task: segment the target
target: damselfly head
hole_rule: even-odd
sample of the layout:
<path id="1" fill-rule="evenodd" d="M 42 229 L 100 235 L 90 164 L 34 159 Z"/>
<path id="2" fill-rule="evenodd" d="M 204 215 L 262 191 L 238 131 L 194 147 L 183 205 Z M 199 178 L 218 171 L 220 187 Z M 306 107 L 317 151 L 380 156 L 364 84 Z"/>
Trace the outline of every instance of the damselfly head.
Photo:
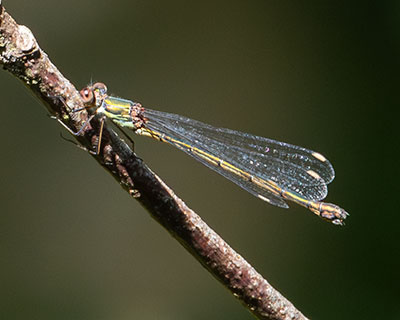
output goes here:
<path id="1" fill-rule="evenodd" d="M 107 88 L 105 84 L 99 82 L 92 85 L 90 85 L 84 88 L 80 91 L 80 94 L 81 98 L 86 106 L 87 107 L 100 107 L 102 103 L 102 102 L 107 96 Z"/>
<path id="2" fill-rule="evenodd" d="M 80 92 L 81 99 L 82 99 L 85 105 L 92 105 L 94 102 L 94 96 L 93 92 L 90 87 L 84 87 Z"/>
<path id="3" fill-rule="evenodd" d="M 100 82 L 98 82 L 92 85 L 92 90 L 96 93 L 102 96 L 108 95 L 107 94 L 107 88 L 105 84 Z"/>

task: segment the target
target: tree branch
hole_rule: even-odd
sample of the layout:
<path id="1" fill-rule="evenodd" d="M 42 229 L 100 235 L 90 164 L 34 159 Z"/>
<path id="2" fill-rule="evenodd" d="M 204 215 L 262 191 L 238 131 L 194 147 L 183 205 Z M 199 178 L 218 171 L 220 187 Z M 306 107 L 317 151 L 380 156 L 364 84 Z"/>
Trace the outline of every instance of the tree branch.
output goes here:
<path id="1" fill-rule="evenodd" d="M 96 161 L 102 166 L 135 198 L 145 207 L 152 217 L 171 233 L 198 261 L 257 317 L 261 319 L 306 319 L 306 317 L 275 289 L 241 256 L 237 253 L 192 210 L 185 205 L 164 182 L 147 167 L 143 162 L 113 130 L 105 126 L 102 142 L 102 149 L 99 155 L 92 154 Z M 79 93 L 75 88 L 58 70 L 50 61 L 45 52 L 41 50 L 34 36 L 26 26 L 18 25 L 4 9 L 0 2 L 0 64 L 25 84 L 43 103 L 51 114 L 55 116 L 74 132 L 80 129 L 88 118 L 87 111 L 71 112 L 75 109 L 84 107 Z M 98 138 L 99 121 L 95 118 L 82 130 L 82 134 L 76 137 L 80 144 L 89 150 L 95 150 Z"/>

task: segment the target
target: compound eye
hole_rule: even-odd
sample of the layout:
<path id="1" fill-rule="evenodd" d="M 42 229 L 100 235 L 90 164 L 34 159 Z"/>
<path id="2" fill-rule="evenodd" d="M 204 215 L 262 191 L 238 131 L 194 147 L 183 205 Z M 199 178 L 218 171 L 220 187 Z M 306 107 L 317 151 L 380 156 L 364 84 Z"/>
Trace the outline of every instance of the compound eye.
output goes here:
<path id="1" fill-rule="evenodd" d="M 99 92 L 102 96 L 107 94 L 107 88 L 105 84 L 100 82 L 94 83 L 92 87 L 94 91 Z"/>
<path id="2" fill-rule="evenodd" d="M 85 104 L 90 104 L 94 102 L 94 96 L 93 91 L 86 87 L 80 91 L 81 98 Z"/>

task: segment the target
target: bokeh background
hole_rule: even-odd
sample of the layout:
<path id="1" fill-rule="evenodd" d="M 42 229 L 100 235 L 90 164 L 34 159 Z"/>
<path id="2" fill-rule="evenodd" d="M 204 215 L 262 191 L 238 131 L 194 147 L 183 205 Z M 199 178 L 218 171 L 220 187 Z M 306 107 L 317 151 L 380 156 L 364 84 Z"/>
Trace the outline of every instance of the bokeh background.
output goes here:
<path id="1" fill-rule="evenodd" d="M 172 147 L 135 136 L 136 152 L 210 225 L 307 316 L 316 319 L 399 319 L 399 212 L 396 180 L 399 176 L 396 156 L 399 146 L 395 125 L 398 100 L 400 5 L 398 1 L 384 1 L 371 4 L 358 2 L 316 1 L 291 2 L 258 0 L 183 1 L 137 0 L 6 1 L 2 3 L 19 23 L 27 25 L 55 64 L 79 89 L 91 81 L 104 81 L 114 95 L 139 101 L 148 107 L 181 114 L 218 126 L 231 128 L 304 146 L 321 152 L 333 162 L 337 175 L 326 200 L 346 208 L 351 215 L 344 228 L 333 226 L 313 216 L 305 209 L 295 206 L 285 210 L 267 205 Z M 68 136 L 58 123 L 48 118 L 45 109 L 19 82 L 6 72 L 0 72 L 1 137 L 0 178 L 0 319 L 80 319 L 84 320 L 167 319 L 252 319 L 251 315 L 163 229 L 84 152 L 60 138 L 60 132 Z"/>

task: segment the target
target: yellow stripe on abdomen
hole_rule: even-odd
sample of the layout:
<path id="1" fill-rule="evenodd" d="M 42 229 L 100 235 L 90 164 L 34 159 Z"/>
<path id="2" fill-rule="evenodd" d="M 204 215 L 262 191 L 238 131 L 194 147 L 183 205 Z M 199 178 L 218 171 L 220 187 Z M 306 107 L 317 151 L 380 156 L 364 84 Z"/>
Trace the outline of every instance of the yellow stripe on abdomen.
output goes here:
<path id="1" fill-rule="evenodd" d="M 181 141 L 147 128 L 141 128 L 135 131 L 137 134 L 150 137 L 163 142 L 168 142 L 181 149 L 183 148 L 201 158 L 214 166 L 218 166 L 229 172 L 234 174 L 243 179 L 251 182 L 258 186 L 259 188 L 267 190 L 276 196 L 298 204 L 308 209 L 318 216 L 335 224 L 342 225 L 345 218 L 347 217 L 348 213 L 338 206 L 333 204 L 309 200 L 296 193 L 285 190 L 272 180 L 265 180 L 256 176 L 254 176 L 224 160 Z M 259 198 L 270 203 L 269 199 L 262 195 L 258 195 Z"/>

